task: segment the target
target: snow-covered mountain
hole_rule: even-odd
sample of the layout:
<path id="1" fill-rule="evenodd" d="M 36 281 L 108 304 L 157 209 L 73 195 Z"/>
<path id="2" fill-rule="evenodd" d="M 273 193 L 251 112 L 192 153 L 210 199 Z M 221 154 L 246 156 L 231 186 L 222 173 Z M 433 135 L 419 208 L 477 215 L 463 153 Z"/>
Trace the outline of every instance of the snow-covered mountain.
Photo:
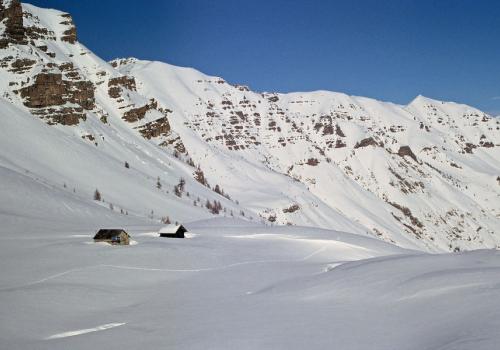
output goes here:
<path id="1" fill-rule="evenodd" d="M 220 77 L 211 77 L 192 69 L 130 58 L 104 62 L 78 41 L 76 28 L 69 14 L 4 0 L 0 4 L 0 85 L 2 113 L 0 120 L 0 169 L 3 181 L 2 198 L 15 198 L 0 201 L 1 209 L 22 212 L 25 205 L 44 207 L 41 200 L 24 189 L 28 186 L 49 188 L 55 194 L 44 199 L 54 216 L 81 216 L 83 220 L 95 211 L 120 220 L 132 215 L 147 220 L 169 217 L 173 221 L 185 221 L 222 215 L 270 223 L 320 227 L 374 236 L 401 246 L 432 251 L 500 247 L 500 120 L 466 105 L 438 101 L 419 96 L 406 106 L 326 91 L 281 94 L 255 92 L 244 86 L 230 84 Z M 71 204 L 62 208 L 61 196 L 88 209 L 76 210 Z M 104 200 L 96 201 L 92 198 L 97 188 Z"/>

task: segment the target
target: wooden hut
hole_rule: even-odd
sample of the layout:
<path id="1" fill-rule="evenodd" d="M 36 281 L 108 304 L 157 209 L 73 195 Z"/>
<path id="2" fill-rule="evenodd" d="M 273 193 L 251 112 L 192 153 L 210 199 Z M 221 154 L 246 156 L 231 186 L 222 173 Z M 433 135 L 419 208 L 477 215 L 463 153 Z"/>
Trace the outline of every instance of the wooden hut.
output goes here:
<path id="1" fill-rule="evenodd" d="M 185 232 L 186 234 L 187 230 L 183 225 L 166 225 L 168 226 L 162 227 L 159 231 L 159 233 L 160 237 L 177 238 L 185 238 L 184 234 Z"/>
<path id="2" fill-rule="evenodd" d="M 94 237 L 94 242 L 105 242 L 114 245 L 129 245 L 130 241 L 130 237 L 128 233 L 122 229 L 100 229 Z"/>

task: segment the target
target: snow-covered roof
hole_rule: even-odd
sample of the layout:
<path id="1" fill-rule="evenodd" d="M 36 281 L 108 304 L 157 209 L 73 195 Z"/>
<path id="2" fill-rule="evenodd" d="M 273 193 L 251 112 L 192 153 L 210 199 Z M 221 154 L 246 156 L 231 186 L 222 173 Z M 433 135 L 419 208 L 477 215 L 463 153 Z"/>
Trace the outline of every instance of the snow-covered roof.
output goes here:
<path id="1" fill-rule="evenodd" d="M 175 233 L 183 226 L 181 225 L 177 225 L 172 224 L 162 227 L 159 231 L 159 233 L 164 233 L 168 234 L 171 233 Z"/>

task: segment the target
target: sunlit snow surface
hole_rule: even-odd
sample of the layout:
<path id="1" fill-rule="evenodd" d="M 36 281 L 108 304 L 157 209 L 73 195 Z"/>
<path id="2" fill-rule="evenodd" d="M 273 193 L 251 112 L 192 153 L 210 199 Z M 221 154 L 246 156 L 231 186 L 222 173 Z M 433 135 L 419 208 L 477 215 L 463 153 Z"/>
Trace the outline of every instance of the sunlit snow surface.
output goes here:
<path id="1" fill-rule="evenodd" d="M 499 349 L 500 337 L 500 256 L 496 250 L 481 250 L 468 253 L 429 255 L 368 238 L 372 234 L 403 247 L 432 251 L 467 249 L 499 246 L 498 147 L 479 147 L 472 153 L 462 153 L 465 142 L 479 143 L 482 138 L 498 143 L 498 123 L 471 107 L 419 97 L 406 106 L 328 92 L 279 94 L 279 103 L 269 102 L 269 95 L 246 91 L 196 71 L 155 62 L 125 60 L 115 69 L 79 43 L 74 45 L 57 40 L 46 42 L 54 60 L 32 45 L 10 46 L 2 53 L 52 63 L 72 62 L 82 76 L 96 85 L 96 103 L 110 118 L 104 124 L 95 110 L 75 127 L 51 126 L 28 112 L 13 90 L 27 83 L 44 67 L 39 65 L 24 75 L 0 69 L 0 349 L 343 349 L 420 350 L 443 349 Z M 137 125 L 124 122 L 122 106 L 109 96 L 108 81 L 123 74 L 135 76 L 138 92 L 126 91 L 124 103 L 139 107 L 153 97 L 172 112 L 167 115 L 172 128 L 181 137 L 195 164 L 200 164 L 212 185 L 220 184 L 234 200 L 225 199 L 193 179 L 194 168 L 136 132 Z M 226 99 L 238 107 L 244 99 L 257 106 L 247 110 L 262 114 L 262 125 L 244 123 L 262 144 L 240 151 L 230 151 L 216 140 L 232 117 L 222 104 Z M 345 135 L 346 148 L 325 149 L 327 137 L 313 128 L 318 116 L 334 114 Z M 406 232 L 394 217 L 395 207 L 383 201 L 384 197 L 407 207 L 426 224 L 428 235 L 420 237 Z M 131 246 L 111 246 L 91 240 L 97 228 L 122 227 L 132 234 Z M 160 239 L 149 215 L 157 221 L 165 215 L 186 225 L 190 231 L 184 239 Z M 61 13 L 25 5 L 24 10 L 33 14 L 58 37 L 62 33 Z M 388 166 L 425 185 L 409 195 L 389 183 L 395 176 Z M 356 143 L 367 136 L 395 126 L 395 131 L 385 134 L 385 147 L 354 148 Z M 221 201 L 227 212 L 246 220 L 215 219 L 202 204 L 207 200 Z M 326 230 L 298 227 L 274 227 L 258 225 L 259 214 L 266 220 L 275 212 L 279 222 L 333 228 Z M 419 164 L 395 155 L 401 145 L 409 145 L 417 155 Z M 186 182 L 186 194 L 180 199 L 172 191 L 182 177 Z M 294 131 L 286 116 L 305 123 L 305 131 Z M 294 136 L 295 141 L 282 147 L 279 136 Z M 92 200 L 95 189 L 101 190 L 104 201 Z M 219 116 L 207 118 L 211 101 Z M 285 215 L 285 210 L 295 203 L 301 210 Z M 272 131 L 268 123 L 276 120 L 282 132 Z M 316 167 L 304 163 L 312 157 L 321 159 Z M 283 118 L 272 115 L 278 107 L 287 113 Z M 152 111 L 144 120 L 149 122 L 160 116 Z M 96 142 L 89 142 L 85 135 L 94 135 Z M 155 185 L 161 177 L 162 190 Z"/>
<path id="2" fill-rule="evenodd" d="M 457 254 L 431 255 L 409 251 L 378 241 L 347 233 L 299 227 L 267 227 L 224 218 L 187 224 L 192 234 L 185 239 L 164 239 L 154 235 L 159 226 L 127 227 L 138 244 L 122 247 L 91 243 L 93 231 L 82 226 L 74 230 L 60 229 L 57 224 L 20 232 L 14 227 L 1 227 L 0 261 L 2 266 L 0 277 L 0 343 L 4 349 L 161 349 L 495 349 L 499 341 L 500 253 L 488 250 Z"/>

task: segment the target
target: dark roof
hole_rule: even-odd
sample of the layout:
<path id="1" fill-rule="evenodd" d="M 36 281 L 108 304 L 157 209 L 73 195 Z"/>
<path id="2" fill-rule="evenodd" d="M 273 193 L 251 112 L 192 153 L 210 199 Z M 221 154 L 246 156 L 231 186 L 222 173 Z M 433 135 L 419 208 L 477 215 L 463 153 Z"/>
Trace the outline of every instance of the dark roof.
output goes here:
<path id="1" fill-rule="evenodd" d="M 125 233 L 128 237 L 128 233 L 122 229 L 100 229 L 96 234 L 94 237 L 94 239 L 111 239 L 116 236 L 120 235 L 122 232 Z"/>

